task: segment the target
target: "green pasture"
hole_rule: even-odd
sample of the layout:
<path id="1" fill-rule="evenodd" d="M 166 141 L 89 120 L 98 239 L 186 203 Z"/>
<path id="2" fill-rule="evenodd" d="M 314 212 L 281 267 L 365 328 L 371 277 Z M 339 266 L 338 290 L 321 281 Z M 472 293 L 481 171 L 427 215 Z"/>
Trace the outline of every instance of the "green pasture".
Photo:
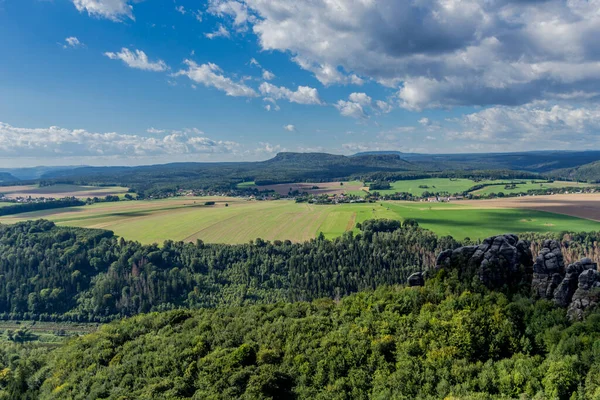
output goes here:
<path id="1" fill-rule="evenodd" d="M 287 200 L 271 201 L 248 201 L 237 198 L 212 197 L 208 198 L 177 198 L 161 200 L 102 203 L 87 206 L 41 211 L 0 218 L 0 223 L 14 223 L 23 220 L 45 218 L 64 226 L 70 226 L 108 229 L 125 238 L 146 243 L 161 243 L 166 239 L 190 241 L 202 240 L 208 243 L 244 243 L 259 237 L 265 240 L 281 240 L 304 241 L 315 237 L 321 232 L 329 239 L 355 229 L 356 223 L 375 218 L 387 218 L 400 220 L 415 218 L 420 225 L 441 235 L 451 235 L 457 238 L 482 238 L 499 233 L 581 231 L 600 231 L 599 222 L 559 214 L 523 209 L 497 209 L 456 203 L 393 202 L 328 205 L 314 205 Z M 208 200 L 217 202 L 213 207 L 203 205 Z"/>
<path id="2" fill-rule="evenodd" d="M 551 183 L 527 180 L 520 180 L 514 182 L 528 182 L 524 184 L 516 184 L 514 188 L 506 189 L 504 184 L 500 185 L 488 186 L 472 192 L 475 195 L 488 195 L 494 193 L 514 194 L 515 193 L 525 193 L 529 190 L 533 190 L 572 187 L 575 191 L 579 188 L 583 188 L 592 186 L 596 186 L 596 185 L 585 183 L 562 181 L 556 181 Z"/>
<path id="3" fill-rule="evenodd" d="M 237 184 L 237 187 L 241 189 L 255 187 L 256 185 L 254 181 L 249 181 L 251 182 L 242 182 Z"/>
<path id="4" fill-rule="evenodd" d="M 408 180 L 396 181 L 391 184 L 391 189 L 385 190 L 375 190 L 382 194 L 393 194 L 397 192 L 405 192 L 410 193 L 416 196 L 421 196 L 424 191 L 435 193 L 440 192 L 447 192 L 451 194 L 464 192 L 476 185 L 497 182 L 503 182 L 491 180 L 476 182 L 472 180 L 468 179 L 430 178 L 424 179 Z M 427 186 L 425 187 L 418 187 L 420 186 Z"/>

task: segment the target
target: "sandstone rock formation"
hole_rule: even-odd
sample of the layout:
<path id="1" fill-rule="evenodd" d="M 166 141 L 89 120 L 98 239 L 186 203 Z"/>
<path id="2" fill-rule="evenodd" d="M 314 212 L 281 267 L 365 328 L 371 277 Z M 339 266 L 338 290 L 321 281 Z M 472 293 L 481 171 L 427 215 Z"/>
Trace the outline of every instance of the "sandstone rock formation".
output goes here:
<path id="1" fill-rule="evenodd" d="M 467 276 L 476 275 L 482 284 L 491 289 L 500 288 L 506 285 L 511 286 L 520 282 L 532 264 L 532 257 L 528 242 L 519 240 L 517 236 L 512 234 L 507 234 L 488 238 L 477 246 L 467 246 L 452 250 L 447 250 L 439 254 L 436 264 L 438 268 L 457 268 Z"/>
<path id="2" fill-rule="evenodd" d="M 553 297 L 555 303 L 561 307 L 568 307 L 570 302 L 571 302 L 574 294 L 578 287 L 580 274 L 589 269 L 597 270 L 597 264 L 593 263 L 591 259 L 585 258 L 566 267 L 566 274 L 554 292 Z"/>
<path id="3" fill-rule="evenodd" d="M 594 269 L 586 269 L 578 276 L 578 287 L 575 292 L 569 305 L 567 312 L 569 319 L 574 320 L 582 320 L 586 312 L 597 306 L 600 301 L 600 274 L 595 267 Z"/>
<path id="4" fill-rule="evenodd" d="M 563 256 L 561 251 L 560 244 L 554 240 L 545 240 L 542 249 L 536 259 L 533 268 L 532 290 L 534 297 L 540 298 L 551 299 L 554 297 L 554 292 L 565 276 L 565 269 Z"/>
<path id="5" fill-rule="evenodd" d="M 520 240 L 517 236 L 509 234 L 486 238 L 479 246 L 467 246 L 441 252 L 436 260 L 436 268 L 457 269 L 460 279 L 476 279 L 490 289 L 515 289 L 522 290 L 524 285 L 530 286 L 533 297 L 552 300 L 559 306 L 567 309 L 567 315 L 572 320 L 582 319 L 590 309 L 600 305 L 600 273 L 597 265 L 590 258 L 585 258 L 566 267 L 559 242 L 552 240 L 546 240 L 534 263 L 528 242 Z M 423 275 L 419 273 L 409 276 L 409 286 L 424 285 Z M 533 264 L 533 274 L 529 273 Z"/>
<path id="6" fill-rule="evenodd" d="M 425 283 L 424 278 L 422 272 L 415 272 L 408 277 L 408 284 L 410 287 L 419 286 L 424 286 Z"/>

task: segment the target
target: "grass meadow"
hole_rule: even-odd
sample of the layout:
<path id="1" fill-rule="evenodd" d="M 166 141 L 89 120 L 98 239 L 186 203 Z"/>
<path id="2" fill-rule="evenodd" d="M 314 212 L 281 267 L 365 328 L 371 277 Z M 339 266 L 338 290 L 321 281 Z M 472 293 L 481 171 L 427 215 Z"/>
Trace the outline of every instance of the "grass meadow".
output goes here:
<path id="1" fill-rule="evenodd" d="M 600 222 L 559 214 L 533 210 L 488 208 L 477 204 L 406 202 L 394 202 L 329 205 L 314 205 L 287 200 L 271 201 L 249 201 L 238 198 L 226 198 L 222 197 L 206 198 L 179 197 L 165 200 L 102 203 L 86 206 L 34 212 L 0 218 L 0 223 L 14 223 L 22 220 L 43 218 L 51 220 L 60 225 L 106 229 L 114 231 L 119 236 L 144 243 L 161 243 L 166 239 L 190 241 L 200 239 L 208 243 L 244 243 L 253 239 L 305 241 L 315 237 L 321 232 L 329 239 L 355 229 L 356 223 L 375 218 L 387 218 L 400 220 L 415 218 L 420 225 L 441 235 L 451 235 L 458 239 L 467 238 L 482 238 L 499 233 L 581 231 L 600 231 Z M 216 201 L 215 206 L 204 206 L 205 201 Z"/>

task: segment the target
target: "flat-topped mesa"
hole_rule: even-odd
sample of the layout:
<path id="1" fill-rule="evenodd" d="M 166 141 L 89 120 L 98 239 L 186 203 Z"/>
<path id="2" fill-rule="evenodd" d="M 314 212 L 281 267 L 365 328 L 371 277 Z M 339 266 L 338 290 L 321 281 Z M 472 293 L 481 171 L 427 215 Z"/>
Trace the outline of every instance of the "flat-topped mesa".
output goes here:
<path id="1" fill-rule="evenodd" d="M 506 287 L 513 287 L 527 281 L 533 263 L 529 242 L 521 240 L 514 234 L 506 234 L 487 238 L 479 245 L 461 247 L 454 250 L 446 250 L 437 257 L 436 268 L 446 268 L 457 269 L 461 278 L 471 279 L 476 276 L 483 285 L 490 289 L 498 289 Z"/>

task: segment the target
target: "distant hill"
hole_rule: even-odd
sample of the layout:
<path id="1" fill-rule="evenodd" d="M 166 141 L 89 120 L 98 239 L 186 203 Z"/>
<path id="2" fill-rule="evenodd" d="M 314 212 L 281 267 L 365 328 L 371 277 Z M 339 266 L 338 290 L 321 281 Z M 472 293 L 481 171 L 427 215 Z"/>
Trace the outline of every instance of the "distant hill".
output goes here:
<path id="1" fill-rule="evenodd" d="M 537 151 L 502 153 L 475 153 L 453 154 L 433 154 L 405 153 L 393 151 L 358 153 L 354 157 L 366 155 L 394 154 L 418 166 L 422 169 L 434 171 L 447 169 L 460 170 L 481 170 L 501 169 L 516 170 L 543 173 L 559 169 L 572 168 L 600 160 L 600 151 Z"/>
<path id="2" fill-rule="evenodd" d="M 7 183 L 19 181 L 20 180 L 11 174 L 6 172 L 0 172 L 0 183 Z"/>
<path id="3" fill-rule="evenodd" d="M 56 167 L 52 166 L 36 166 L 38 167 L 18 168 L 0 168 L 0 173 L 8 173 L 19 180 L 35 180 L 41 178 L 43 175 L 48 174 L 54 171 L 65 171 L 72 170 L 76 168 L 81 168 L 81 166 L 60 166 Z"/>
<path id="4" fill-rule="evenodd" d="M 554 178 L 559 179 L 564 179 L 581 181 L 594 182 L 600 182 L 600 161 L 596 161 L 591 163 L 586 164 L 573 168 L 567 168 L 550 171 L 547 175 Z"/>

